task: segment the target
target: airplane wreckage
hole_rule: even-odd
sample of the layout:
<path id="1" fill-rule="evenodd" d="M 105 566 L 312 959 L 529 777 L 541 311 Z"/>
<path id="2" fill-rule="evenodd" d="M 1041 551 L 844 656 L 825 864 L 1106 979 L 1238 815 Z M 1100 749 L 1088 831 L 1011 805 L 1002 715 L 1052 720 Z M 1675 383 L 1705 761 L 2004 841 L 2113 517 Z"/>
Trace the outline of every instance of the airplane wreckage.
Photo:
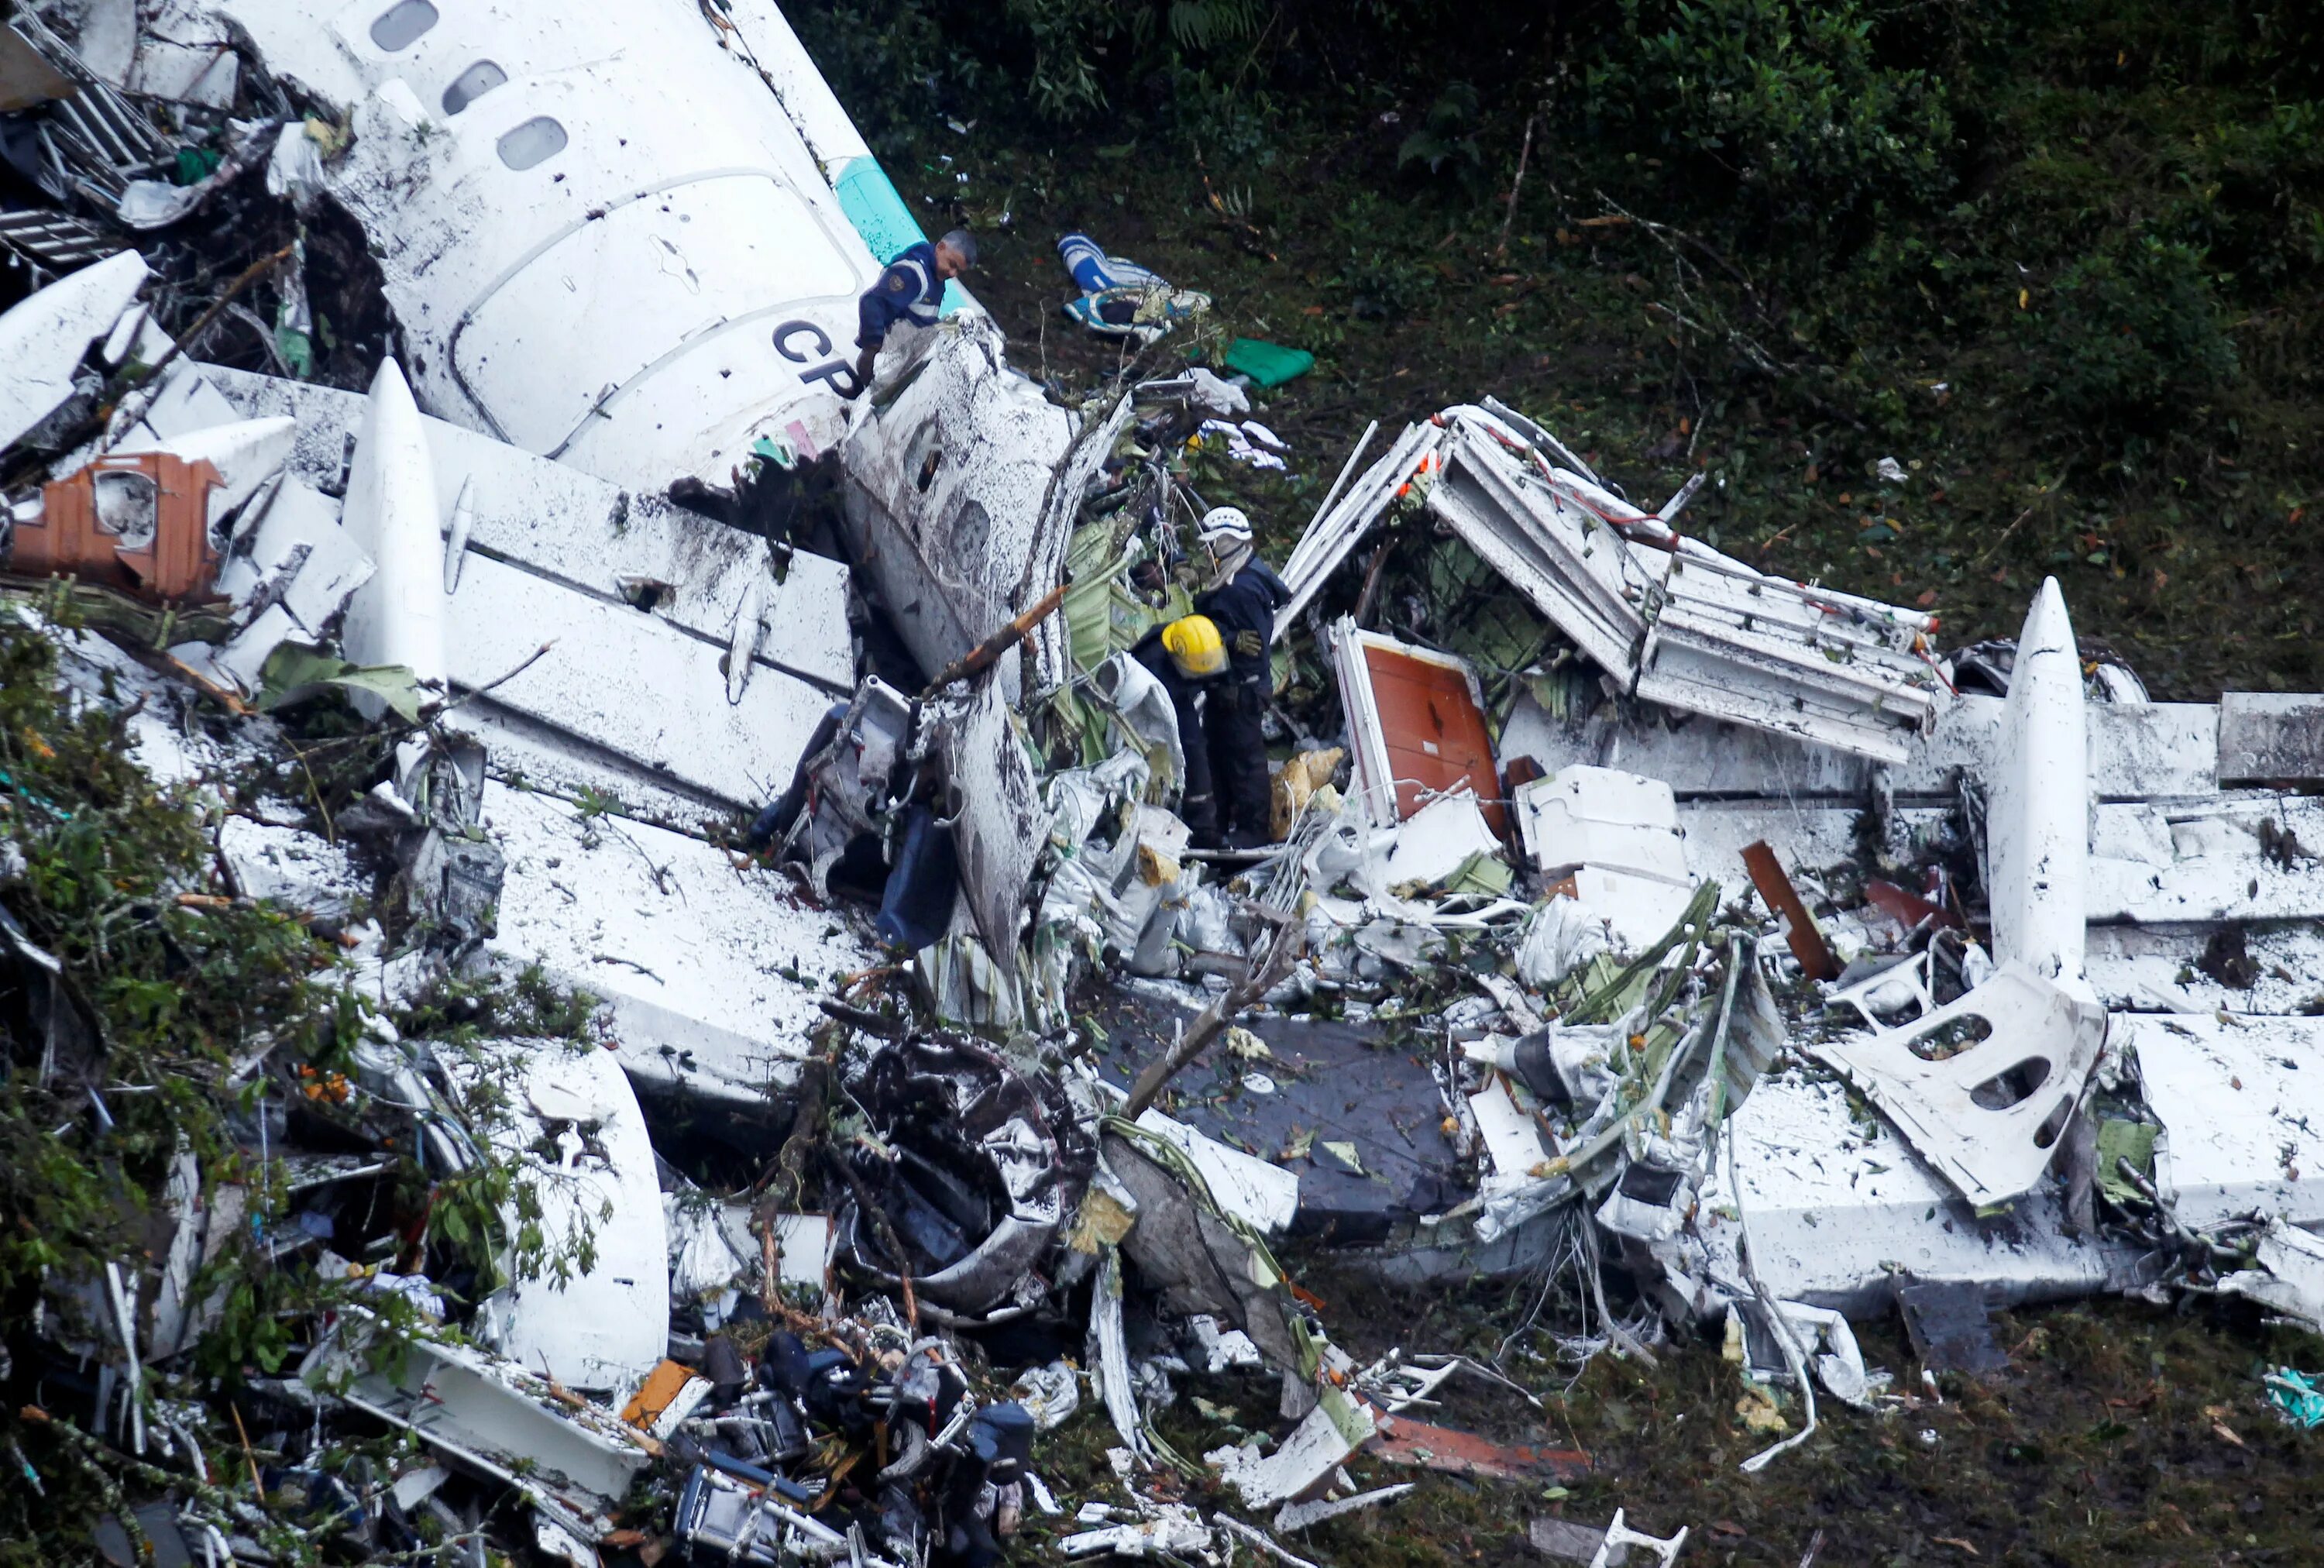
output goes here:
<path id="1" fill-rule="evenodd" d="M 56 0 L 0 29 L 0 125 L 10 166 L 46 200 L 0 214 L 0 244 L 37 287 L 0 318 L 0 444 L 12 622 L 51 644 L 67 701 L 115 713 L 154 779 L 198 789 L 230 768 L 290 769 L 280 714 L 333 691 L 396 739 L 368 794 L 326 826 L 293 789 L 214 818 L 219 890 L 311 917 L 367 1027 L 324 1097 L 251 1057 L 247 1155 L 281 1161 L 294 1210 L 263 1239 L 264 1267 L 355 1281 L 230 1413 L 301 1487 L 315 1548 L 599 1560 L 996 1562 L 1030 1510 L 1058 1513 L 1037 1441 L 1090 1399 L 1117 1429 L 1119 1498 L 1084 1504 L 1063 1554 L 1302 1560 L 1281 1538 L 1409 1489 L 1356 1490 L 1350 1455 L 1554 1476 L 1586 1455 L 1494 1447 L 1408 1416 L 1444 1378 L 1498 1370 L 1418 1351 L 1358 1365 L 1271 1250 L 1320 1244 L 1399 1282 L 1578 1268 L 1585 1351 L 1732 1324 L 1754 1376 L 1801 1409 L 1900 1398 L 1859 1354 L 1848 1320 L 1902 1310 L 1932 1363 L 1974 1369 L 1987 1306 L 2101 1292 L 2224 1291 L 2324 1328 L 2324 1145 L 2301 1085 L 2324 1065 L 2323 696 L 2153 703 L 2129 669 L 2084 656 L 2053 582 L 2013 643 L 1942 650 L 1933 616 L 1765 574 L 1680 531 L 1696 483 L 1648 510 L 1528 417 L 1484 397 L 1356 449 L 1288 559 L 1275 641 L 1276 846 L 1240 855 L 1189 847 L 1176 716 L 1130 646 L 1177 608 L 1191 496 L 1173 454 L 1248 393 L 1201 367 L 1067 403 L 1009 366 L 997 327 L 965 293 L 855 379 L 853 301 L 919 229 L 770 0 L 707 6 Z M 200 1269 L 242 1242 L 253 1194 L 186 1151 L 157 1201 L 162 1244 L 91 1279 L 58 1278 L 11 1356 L 50 1421 L 185 1477 L 108 1528 L 221 1560 L 276 1561 L 259 1494 L 198 1470 L 208 1409 L 189 1358 L 219 1313 Z M 289 218 L 260 371 L 210 361 L 161 324 L 177 226 L 211 204 L 248 204 L 358 231 L 397 344 L 358 390 L 312 378 L 309 233 Z M 435 1278 L 428 1218 L 387 1195 L 498 1158 L 539 1186 L 541 1226 L 589 1246 L 556 1277 Z M 532 969 L 589 1001 L 592 1047 L 512 1037 L 455 1048 L 402 1036 L 391 1019 L 450 982 Z M 1154 1428 L 1176 1376 L 1279 1383 L 1281 1428 L 1182 1456 Z M 16 1083 L 60 1072 L 58 964 L 9 922 L 16 988 L 51 998 L 45 1046 L 11 1027 Z M 1378 570 L 1397 544 L 1443 569 L 1385 615 Z M 407 1434 L 393 1465 L 326 1462 L 346 1434 Z M 1679 1552 L 1615 1520 L 1576 1554 Z M 772 499 L 809 473 L 830 483 L 816 528 Z M 787 1183 L 708 1190 L 707 1169 L 778 1167 L 802 1153 Z M 1178 1501 L 1177 1473 L 1221 1481 L 1217 1507 Z"/>

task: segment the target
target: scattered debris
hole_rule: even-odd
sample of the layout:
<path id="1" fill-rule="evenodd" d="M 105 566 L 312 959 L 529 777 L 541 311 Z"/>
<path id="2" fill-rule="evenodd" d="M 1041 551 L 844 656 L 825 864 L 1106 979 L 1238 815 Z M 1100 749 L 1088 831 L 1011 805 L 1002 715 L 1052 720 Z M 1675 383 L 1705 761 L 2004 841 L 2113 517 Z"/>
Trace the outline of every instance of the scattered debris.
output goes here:
<path id="1" fill-rule="evenodd" d="M 121 1557 L 262 1559 L 252 1531 L 340 1536 L 364 1553 L 991 1564 L 1056 1498 L 1033 1464 L 1047 1434 L 1105 1422 L 1120 1502 L 1081 1501 L 1063 1555 L 1306 1562 L 1278 1539 L 1442 1482 L 1358 1483 L 1375 1463 L 1528 1486 L 1588 1474 L 1590 1456 L 1420 1421 L 1456 1375 L 1541 1401 L 1499 1362 L 1399 1351 L 1359 1366 L 1274 1250 L 1296 1237 L 1396 1285 L 1572 1270 L 1591 1309 L 1572 1359 L 1724 1325 L 1766 1465 L 1817 1430 L 1817 1391 L 1859 1409 L 1895 1405 L 1848 1317 L 1901 1310 L 1924 1377 L 2005 1370 L 1994 1306 L 2102 1290 L 2200 1293 L 2324 1332 L 2324 1139 L 2302 1110 L 2324 1024 L 2301 1015 L 2324 967 L 2316 696 L 2154 705 L 2130 670 L 2082 658 L 2059 585 L 2044 582 L 2017 640 L 1943 655 L 1934 616 L 1760 572 L 1676 528 L 1702 475 L 1649 512 L 1536 421 L 1487 397 L 1356 447 L 1288 558 L 1265 688 L 1273 843 L 1204 848 L 1183 728 L 1203 712 L 1131 652 L 1200 592 L 1190 459 L 1286 464 L 1251 397 L 1311 369 L 1312 355 L 1255 340 L 1070 403 L 1011 368 L 998 325 L 964 293 L 857 374 L 845 305 L 918 228 L 773 5 L 541 19 L 522 4 L 449 28 L 420 0 L 355 24 L 262 0 L 168 5 L 0 31 L 0 106 L 39 143 L 47 208 L 0 216 L 39 289 L 0 318 L 7 641 L 60 707 L 115 733 L 148 796 L 200 851 L 71 941 L 0 912 L 0 1010 L 60 1143 L 119 1171 L 108 1023 L 76 976 L 123 928 L 254 917 L 289 991 L 202 1031 L 182 1133 L 142 1127 L 146 1241 L 51 1268 L 9 1361 L 82 1401 L 56 1440 L 124 1483 L 97 1533 Z M 1211 303 L 1070 234 L 1075 319 L 1150 345 Z M 1616 1516 L 1606 1530 L 1535 1519 L 1535 1549 L 1591 1565 L 1680 1554 Z M 357 290 L 378 331 L 317 380 L 326 289 Z M 1171 1448 L 1177 1379 L 1237 1379 L 1189 1401 L 1221 1440 L 1197 1459 Z M 51 832 L 75 812 L 10 776 L 12 832 Z M 2287 1420 L 2324 1421 L 2313 1380 L 2284 1367 L 2265 1386 Z M 378 276 L 340 280 L 315 259 L 350 224 Z M 1207 1467 L 1250 1520 L 1176 1499 Z M 235 295 L 275 276 L 272 323 Z"/>

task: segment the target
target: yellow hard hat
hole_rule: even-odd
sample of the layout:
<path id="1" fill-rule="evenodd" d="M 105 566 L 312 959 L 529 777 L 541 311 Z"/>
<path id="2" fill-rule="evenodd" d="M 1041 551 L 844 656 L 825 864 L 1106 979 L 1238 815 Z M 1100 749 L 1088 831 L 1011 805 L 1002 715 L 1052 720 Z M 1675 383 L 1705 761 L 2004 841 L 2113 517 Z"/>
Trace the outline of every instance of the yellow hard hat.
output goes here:
<path id="1" fill-rule="evenodd" d="M 1228 658 L 1223 640 L 1215 623 L 1206 616 L 1194 613 L 1171 623 L 1162 632 L 1162 643 L 1180 674 L 1189 679 L 1205 679 L 1222 674 L 1228 667 Z"/>

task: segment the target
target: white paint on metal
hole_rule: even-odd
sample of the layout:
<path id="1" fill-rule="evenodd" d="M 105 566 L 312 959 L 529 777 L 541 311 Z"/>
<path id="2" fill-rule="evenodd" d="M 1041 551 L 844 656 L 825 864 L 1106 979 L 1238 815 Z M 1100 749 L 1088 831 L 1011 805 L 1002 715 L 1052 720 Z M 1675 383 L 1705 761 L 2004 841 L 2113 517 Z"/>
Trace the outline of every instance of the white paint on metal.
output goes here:
<path id="1" fill-rule="evenodd" d="M 552 1257 L 587 1242 L 592 1260 L 563 1259 L 571 1277 L 520 1277 L 480 1304 L 477 1336 L 503 1354 L 578 1390 L 604 1391 L 634 1387 L 664 1358 L 669 1333 L 668 1242 L 654 1148 L 634 1093 L 613 1054 L 597 1046 L 557 1040 L 493 1042 L 466 1060 L 457 1050 L 437 1053 L 456 1078 L 496 1085 L 505 1110 L 487 1131 L 500 1156 L 516 1162 L 540 1204 L 540 1232 Z"/>
<path id="2" fill-rule="evenodd" d="M 2038 594 L 2021 632 L 1998 753 L 1989 778 L 1987 873 L 1995 955 L 2004 964 L 2015 960 L 2043 977 L 2070 982 L 2082 973 L 2089 838 L 2088 751 L 2080 660 L 2061 591 L 2054 578 L 2048 578 Z"/>
<path id="3" fill-rule="evenodd" d="M 1053 813 L 1040 800 L 1033 764 L 995 676 L 986 676 L 973 690 L 931 709 L 936 722 L 936 742 L 951 792 L 948 807 L 964 900 L 988 955 L 1005 980 L 1016 977 L 1019 932 L 1026 918 L 1028 889 L 1048 835 Z"/>
<path id="4" fill-rule="evenodd" d="M 2305 784 L 2324 783 L 2324 694 L 2228 693 L 2221 695 L 2217 762 L 2220 778 L 2230 782 Z"/>
<path id="5" fill-rule="evenodd" d="M 1495 1175 L 1504 1178 L 1523 1179 L 1535 1176 L 1550 1157 L 1532 1117 L 1517 1105 L 1505 1078 L 1497 1073 L 1490 1075 L 1482 1089 L 1466 1097 Z"/>
<path id="6" fill-rule="evenodd" d="M 489 554 L 604 600 L 616 599 L 621 577 L 643 577 L 671 586 L 651 613 L 724 650 L 730 644 L 737 611 L 758 580 L 775 570 L 766 541 L 677 506 L 659 493 L 635 493 L 439 420 L 422 418 L 436 476 L 438 503 L 447 518 L 456 518 L 464 492 L 470 506 L 469 555 Z M 800 551 L 791 554 L 767 610 L 771 627 L 757 655 L 763 663 L 843 694 L 854 686 L 853 641 L 846 622 L 848 569 L 838 561 Z M 244 414 L 287 413 L 299 420 L 298 443 L 290 458 L 292 473 L 318 485 L 331 485 L 343 459 L 346 435 L 361 422 L 362 399 L 328 388 L 205 365 L 201 376 Z"/>
<path id="7" fill-rule="evenodd" d="M 295 421 L 284 416 L 238 420 L 166 438 L 134 435 L 113 447 L 113 455 L 124 456 L 162 451 L 188 462 L 207 461 L 216 468 L 223 483 L 210 492 L 208 521 L 215 535 L 224 521 L 248 502 L 262 484 L 282 468 L 295 440 Z"/>
<path id="8" fill-rule="evenodd" d="M 1286 1231 L 1295 1217 L 1298 1203 L 1298 1179 L 1296 1173 L 1227 1146 L 1149 1107 L 1139 1117 L 1136 1126 L 1171 1142 L 1188 1156 L 1223 1213 L 1238 1217 L 1271 1237 Z"/>
<path id="9" fill-rule="evenodd" d="M 449 672 L 443 576 L 441 526 L 434 471 L 418 410 L 396 360 L 384 359 L 374 379 L 342 510 L 342 525 L 355 544 L 374 561 L 374 573 L 350 600 L 342 640 L 348 659 L 360 666 L 404 666 L 421 682 L 441 683 Z M 358 692 L 355 702 L 374 716 L 384 708 L 382 700 Z"/>
<path id="10" fill-rule="evenodd" d="M 1794 737 L 1657 708 L 1621 711 L 1594 699 L 1568 718 L 1554 717 L 1527 694 L 1518 696 L 1500 736 L 1500 758 L 1531 757 L 1548 773 L 1576 762 L 1626 769 L 1662 779 L 1682 798 L 1708 796 L 1761 798 L 1767 809 L 1779 810 L 1811 797 L 1860 800 L 1880 769 L 1887 768 L 1889 788 L 1898 798 L 1951 797 L 1961 776 L 1981 780 L 1993 769 L 1999 749 L 2005 700 L 1975 693 L 1958 697 L 1937 716 L 1927 734 L 1911 740 L 1908 757 L 1895 767 Z M 2222 710 L 2209 704 L 2091 704 L 2087 706 L 2089 785 L 2094 799 L 2106 801 L 2203 795 L 2218 789 L 2218 749 Z"/>
<path id="11" fill-rule="evenodd" d="M 2099 1006 L 2015 960 L 2006 961 L 1992 977 L 1946 1006 L 1892 1030 L 1811 1044 L 1812 1053 L 1849 1078 L 1944 1177 L 1975 1204 L 1988 1206 L 2020 1197 L 2040 1180 L 2055 1153 L 2107 1037 L 2107 1015 Z"/>
<path id="12" fill-rule="evenodd" d="M 1570 764 L 1552 776 L 1518 787 L 1512 802 L 1522 841 L 1544 877 L 1554 881 L 1589 864 L 1683 884 L 1692 883 L 1671 786 L 1657 779 L 1612 769 Z"/>
<path id="13" fill-rule="evenodd" d="M 2088 906 L 2090 919 L 2168 923 L 2324 918 L 2324 864 L 2306 846 L 2324 844 L 2324 801 L 2312 797 L 2255 793 L 2189 800 L 2100 806 L 2095 810 L 2093 851 L 2088 872 Z"/>
<path id="14" fill-rule="evenodd" d="M 1292 599 L 1277 615 L 1278 632 L 1288 629 L 1322 586 L 1399 496 L 1425 487 L 1427 507 L 1619 687 L 1640 698 L 1892 762 L 1902 762 L 1948 698 L 1925 643 L 1934 623 L 1920 613 L 1767 576 L 1689 539 L 1571 469 L 1558 466 L 1519 421 L 1465 404 L 1407 429 L 1397 447 L 1312 525 L 1286 564 Z"/>
<path id="15" fill-rule="evenodd" d="M 2116 1014 L 2112 1022 L 2114 1047 L 2135 1060 L 2145 1102 L 2164 1126 L 2157 1151 L 2157 1185 L 2181 1222 L 2200 1230 L 2254 1211 L 2307 1226 L 2324 1222 L 2324 1128 L 2316 1113 L 2319 1081 L 2324 1081 L 2324 1019 Z"/>
<path id="16" fill-rule="evenodd" d="M 1997 1303 L 2059 1299 L 2098 1292 L 2130 1254 L 2069 1239 L 2058 1189 L 2046 1184 L 2024 1195 L 2005 1213 L 1983 1217 L 1886 1122 L 1860 1121 L 1842 1084 L 1784 1074 L 1762 1078 L 1725 1125 L 1725 1135 L 1738 1138 L 1736 1169 L 1756 1267 L 1775 1296 L 1868 1317 L 1893 1314 L 1895 1277 L 1980 1283 Z M 1722 1160 L 1714 1162 L 1696 1212 L 1702 1257 L 1685 1270 L 1721 1283 L 1731 1295 L 1748 1294 L 1736 1253 L 1739 1234 Z"/>
<path id="17" fill-rule="evenodd" d="M 318 645 L 353 593 L 371 578 L 375 564 L 338 523 L 339 505 L 303 482 L 288 476 L 238 524 L 235 544 L 215 579 L 217 591 L 229 596 L 238 613 L 246 613 L 263 597 L 290 613 L 300 634 Z"/>
<path id="18" fill-rule="evenodd" d="M 1059 582 L 1083 494 L 1132 413 L 1126 397 L 1102 420 L 1053 404 L 1037 383 L 1005 367 L 1000 330 L 983 315 L 951 318 L 926 334 L 922 355 L 899 385 L 869 394 L 841 453 L 851 549 L 883 600 L 896 631 L 925 669 L 932 673 L 977 646 Z M 1027 688 L 1019 656 L 1030 657 L 1034 685 L 1045 688 L 1065 678 L 1065 616 L 1050 616 L 1020 651 L 1002 657 L 1000 679 L 1012 695 Z"/>
<path id="19" fill-rule="evenodd" d="M 819 449 L 838 438 L 859 295 L 879 271 L 781 101 L 721 47 L 721 33 L 687 0 L 580 8 L 534 4 L 443 8 L 432 26 L 390 51 L 371 35 L 383 3 L 318 9 L 297 0 L 218 0 L 217 10 L 246 32 L 268 67 L 353 118 L 355 143 L 328 171 L 329 189 L 368 236 L 429 407 L 452 420 L 634 488 L 658 488 L 683 474 L 724 475 L 761 435 L 786 441 L 795 421 Z M 488 60 L 506 79 L 474 94 L 472 67 Z"/>
<path id="20" fill-rule="evenodd" d="M 466 554 L 473 533 L 475 519 L 475 475 L 463 476 L 453 508 L 445 543 L 444 592 L 447 596 L 456 593 Z"/>
<path id="21" fill-rule="evenodd" d="M 107 336 L 150 273 L 143 257 L 134 251 L 124 251 L 56 281 L 0 315 L 0 449 L 5 449 L 64 404 L 74 392 L 74 377 L 93 343 Z"/>
<path id="22" fill-rule="evenodd" d="M 467 692 L 491 687 L 477 702 L 526 715 L 733 807 L 753 809 L 781 790 L 831 697 L 804 682 L 774 675 L 752 683 L 740 706 L 728 703 L 717 646 L 678 630 L 647 612 L 584 595 L 495 558 L 472 554 L 451 613 L 448 649 L 451 683 Z"/>
<path id="23" fill-rule="evenodd" d="M 394 1334 L 360 1309 L 342 1310 L 337 1329 L 302 1361 L 299 1376 L 309 1386 L 416 1435 L 431 1449 L 475 1473 L 524 1489 L 540 1509 L 589 1541 L 613 1528 L 612 1511 L 655 1457 L 638 1434 L 601 1406 L 559 1402 L 541 1375 L 503 1357 L 426 1332 Z"/>
<path id="24" fill-rule="evenodd" d="M 870 965 L 872 953 L 837 918 L 801 899 L 786 879 L 761 870 L 738 871 L 722 849 L 684 835 L 635 821 L 586 814 L 563 800 L 493 782 L 485 789 L 485 816 L 508 860 L 493 950 L 520 964 L 539 962 L 554 980 L 606 1001 L 622 1065 L 646 1089 L 685 1089 L 745 1106 L 763 1104 L 765 1092 L 792 1084 L 820 1013 L 814 998 L 830 977 Z"/>

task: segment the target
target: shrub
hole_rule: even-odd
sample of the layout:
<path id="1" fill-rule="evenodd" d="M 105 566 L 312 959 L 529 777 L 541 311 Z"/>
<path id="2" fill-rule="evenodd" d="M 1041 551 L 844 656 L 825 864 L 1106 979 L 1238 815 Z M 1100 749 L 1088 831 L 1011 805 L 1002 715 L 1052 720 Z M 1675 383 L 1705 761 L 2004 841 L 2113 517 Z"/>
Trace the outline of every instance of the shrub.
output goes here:
<path id="1" fill-rule="evenodd" d="M 1585 71 L 1585 111 L 1616 145 L 1666 148 L 1700 197 L 1731 205 L 1746 222 L 1821 235 L 1880 204 L 1935 205 L 1953 189 L 1954 125 L 1944 83 L 1920 65 L 1883 59 L 1869 11 L 1853 0 L 1625 0 L 1603 56 Z"/>
<path id="2" fill-rule="evenodd" d="M 2200 251 L 2189 245 L 2142 235 L 2117 241 L 2064 269 L 2054 280 L 2048 306 L 2037 317 L 2033 340 L 2048 402 L 2070 419 L 2108 428 L 2147 426 L 2186 412 L 2189 406 L 2236 380 L 2241 368 Z"/>

